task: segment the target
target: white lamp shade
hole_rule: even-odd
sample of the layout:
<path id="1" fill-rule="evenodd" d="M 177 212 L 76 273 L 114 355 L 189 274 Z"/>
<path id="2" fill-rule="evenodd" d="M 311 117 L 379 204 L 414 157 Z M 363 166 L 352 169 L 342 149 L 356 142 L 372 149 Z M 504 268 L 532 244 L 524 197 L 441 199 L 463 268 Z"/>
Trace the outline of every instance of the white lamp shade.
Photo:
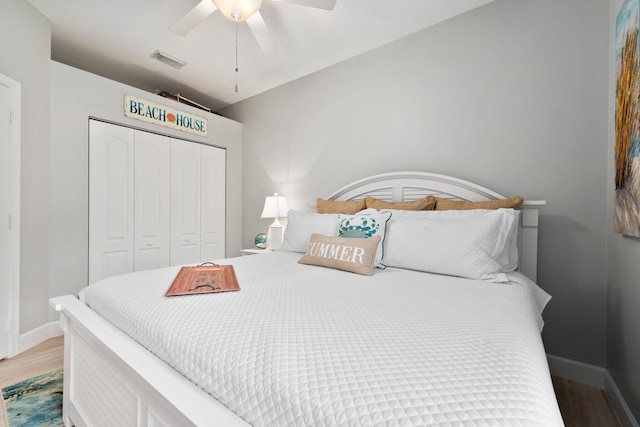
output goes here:
<path id="1" fill-rule="evenodd" d="M 278 196 L 277 193 L 273 196 L 268 196 L 265 198 L 265 202 L 262 214 L 261 215 L 262 218 L 279 218 L 286 217 L 289 209 L 286 197 L 282 196 Z"/>
<path id="2" fill-rule="evenodd" d="M 213 2 L 222 13 L 226 17 L 232 21 L 243 22 L 260 9 L 261 3 L 262 0 L 213 0 Z"/>

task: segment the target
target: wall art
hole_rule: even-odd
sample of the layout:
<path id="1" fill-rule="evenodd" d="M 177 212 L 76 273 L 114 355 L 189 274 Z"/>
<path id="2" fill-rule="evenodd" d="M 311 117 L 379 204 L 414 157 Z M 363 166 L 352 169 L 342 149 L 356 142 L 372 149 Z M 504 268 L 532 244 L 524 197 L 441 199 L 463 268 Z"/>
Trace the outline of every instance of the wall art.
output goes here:
<path id="1" fill-rule="evenodd" d="M 615 189 L 614 212 L 614 232 L 636 237 L 640 237 L 640 142 L 639 133 L 640 105 L 639 101 L 640 89 L 640 57 L 638 49 L 638 24 L 640 13 L 640 0 L 625 0 L 617 16 L 616 23 L 616 47 L 615 51 L 616 69 L 615 144 Z"/>

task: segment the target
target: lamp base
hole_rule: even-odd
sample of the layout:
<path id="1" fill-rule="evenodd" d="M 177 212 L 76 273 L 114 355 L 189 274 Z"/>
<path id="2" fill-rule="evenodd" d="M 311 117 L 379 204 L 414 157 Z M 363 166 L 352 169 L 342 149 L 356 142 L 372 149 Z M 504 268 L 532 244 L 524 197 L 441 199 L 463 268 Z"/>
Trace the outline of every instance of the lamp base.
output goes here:
<path id="1" fill-rule="evenodd" d="M 284 234 L 284 228 L 276 217 L 275 222 L 270 225 L 269 232 L 270 236 L 268 250 L 278 250 L 282 246 Z"/>

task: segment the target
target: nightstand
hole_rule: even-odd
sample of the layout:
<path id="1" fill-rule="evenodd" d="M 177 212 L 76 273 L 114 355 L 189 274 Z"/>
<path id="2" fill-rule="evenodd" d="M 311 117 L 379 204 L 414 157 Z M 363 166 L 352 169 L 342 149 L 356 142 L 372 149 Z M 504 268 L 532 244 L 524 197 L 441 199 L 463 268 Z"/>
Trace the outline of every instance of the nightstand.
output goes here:
<path id="1" fill-rule="evenodd" d="M 253 255 L 274 252 L 267 249 L 263 249 L 253 248 L 251 249 L 241 249 L 240 251 L 242 255 L 242 256 L 249 255 Z"/>

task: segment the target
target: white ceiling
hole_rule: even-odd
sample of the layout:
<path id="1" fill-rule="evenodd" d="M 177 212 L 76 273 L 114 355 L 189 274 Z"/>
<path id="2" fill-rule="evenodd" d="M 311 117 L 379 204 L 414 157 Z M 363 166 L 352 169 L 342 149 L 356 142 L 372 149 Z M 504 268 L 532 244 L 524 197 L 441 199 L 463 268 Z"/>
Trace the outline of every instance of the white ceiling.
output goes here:
<path id="1" fill-rule="evenodd" d="M 328 11 L 270 0 L 263 0 L 261 13 L 278 46 L 275 52 L 268 54 L 263 53 L 245 22 L 238 26 L 239 52 L 238 94 L 234 92 L 235 78 L 235 24 L 216 11 L 185 36 L 175 35 L 167 29 L 196 5 L 200 0 L 29 0 L 31 4 L 52 21 L 52 59 L 149 91 L 167 91 L 180 94 L 210 108 L 214 111 L 408 35 L 488 3 L 494 0 L 338 0 L 334 10 Z M 177 70 L 150 57 L 156 49 L 188 64 Z"/>

